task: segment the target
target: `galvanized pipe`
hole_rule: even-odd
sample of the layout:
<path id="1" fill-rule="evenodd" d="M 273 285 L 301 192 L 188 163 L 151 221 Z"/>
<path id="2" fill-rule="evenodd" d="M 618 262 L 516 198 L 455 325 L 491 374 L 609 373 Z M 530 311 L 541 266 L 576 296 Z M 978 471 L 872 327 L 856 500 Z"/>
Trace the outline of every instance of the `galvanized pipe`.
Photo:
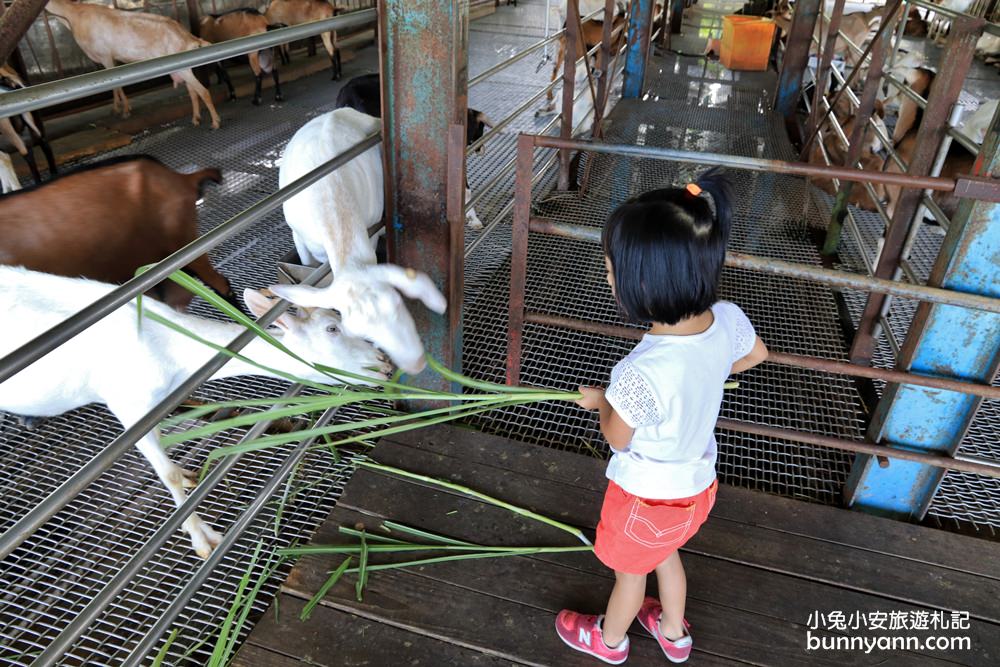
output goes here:
<path id="1" fill-rule="evenodd" d="M 770 351 L 766 363 L 768 363 L 833 374 L 880 380 L 887 382 L 920 386 L 947 391 L 963 393 L 989 399 L 1000 399 L 1000 387 L 978 383 L 945 378 L 921 375 L 896 370 L 875 368 L 812 356 Z M 609 324 L 535 312 L 525 312 L 524 322 L 537 324 L 613 337 L 640 340 L 646 332 L 645 328 Z"/>
<path id="2" fill-rule="evenodd" d="M 982 18 L 970 14 L 949 9 L 928 0 L 907 0 L 908 3 L 930 10 L 935 13 L 954 19 L 963 18 L 982 20 Z M 1000 25 L 994 22 L 986 21 L 984 27 L 984 31 L 1000 37 Z"/>
<path id="3" fill-rule="evenodd" d="M 715 154 L 655 147 L 599 143 L 583 140 L 574 140 L 557 137 L 543 137 L 537 136 L 535 146 L 620 155 L 631 157 L 670 160 L 683 163 L 719 166 L 758 172 L 840 179 L 852 181 L 864 181 L 907 188 L 928 189 L 950 192 L 955 190 L 956 180 L 947 178 L 917 177 L 900 174 L 873 172 L 841 167 L 828 167 L 798 162 L 753 158 L 735 155 Z"/>
<path id="4" fill-rule="evenodd" d="M 204 584 L 242 534 L 266 505 L 268 501 L 280 485 L 296 468 L 318 436 L 313 436 L 300 442 L 278 470 L 274 472 L 265 485 L 251 503 L 224 535 L 221 542 L 199 568 L 122 664 L 126 667 L 136 667 L 144 661 L 147 655 L 194 596 L 200 586 Z M 328 409 L 316 421 L 313 427 L 323 427 L 331 421 L 340 409 L 339 406 Z"/>
<path id="5" fill-rule="evenodd" d="M 815 266 L 733 252 L 727 252 L 724 266 L 811 281 L 831 287 L 893 295 L 904 298 L 969 308 L 1000 314 L 1000 299 L 917 284 L 909 284 Z M 601 243 L 601 229 L 537 218 L 532 218 L 529 223 L 529 231 L 594 243 Z"/>
<path id="6" fill-rule="evenodd" d="M 12 116 L 118 88 L 193 67 L 204 65 L 330 31 L 347 29 L 370 23 L 376 19 L 376 9 L 368 9 L 318 21 L 301 24 L 236 39 L 192 50 L 36 85 L 6 93 L 0 94 L 0 106 L 5 116 Z"/>
<path id="7" fill-rule="evenodd" d="M 212 248 L 276 209 L 284 202 L 381 141 L 379 133 L 373 133 L 351 148 L 242 212 L 156 264 L 148 271 L 128 281 L 66 320 L 52 328 L 0 359 L 0 382 L 4 381 L 53 350 L 135 297 L 143 293 Z"/>

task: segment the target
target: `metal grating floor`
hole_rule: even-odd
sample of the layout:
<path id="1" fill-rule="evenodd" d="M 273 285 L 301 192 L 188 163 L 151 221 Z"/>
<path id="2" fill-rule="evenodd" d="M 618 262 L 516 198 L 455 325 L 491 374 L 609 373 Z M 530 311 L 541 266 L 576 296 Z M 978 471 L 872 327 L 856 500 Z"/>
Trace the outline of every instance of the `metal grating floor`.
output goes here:
<path id="1" fill-rule="evenodd" d="M 128 454 L 0 566 L 0 665 L 24 665 L 56 635 L 173 510 L 171 501 L 144 459 L 136 452 Z M 611 116 L 610 140 L 722 151 L 764 157 L 790 157 L 787 141 L 768 111 L 772 75 L 735 75 L 698 58 L 655 57 L 650 102 L 621 104 Z M 222 105 L 223 128 L 215 133 L 180 122 L 151 131 L 121 153 L 149 152 L 176 169 L 221 165 L 226 183 L 209 190 L 200 213 L 203 231 L 220 223 L 277 188 L 277 160 L 286 141 L 307 119 L 330 108 L 338 89 L 321 74 L 286 85 L 286 103 L 255 109 L 244 100 Z M 307 539 L 334 504 L 351 472 L 350 465 L 317 453 L 299 467 L 281 525 L 275 531 L 273 503 L 244 536 L 182 614 L 168 664 L 202 665 L 258 539 L 268 548 Z M 122 427 L 103 408 L 89 406 L 27 430 L 0 413 L 0 531 L 7 528 L 119 434 Z M 865 422 L 852 384 L 807 371 L 769 367 L 748 373 L 723 406 L 725 415 L 847 437 L 860 437 Z M 845 347 L 832 294 L 807 283 L 727 270 L 724 295 L 743 304 L 763 336 L 777 348 L 843 359 Z M 169 604 L 199 563 L 178 532 L 64 659 L 64 664 L 117 665 Z M 835 502 L 849 469 L 850 457 L 826 450 L 726 433 L 720 434 L 720 473 L 730 483 L 823 502 Z M 819 261 L 805 221 L 815 219 L 816 200 L 795 178 L 742 175 L 734 245 L 749 252 L 815 263 Z M 506 340 L 506 294 L 509 266 L 509 214 L 503 214 L 499 228 L 468 257 L 465 306 L 466 372 L 483 379 L 501 379 Z M 533 308 L 609 321 L 617 319 L 593 246 L 532 237 L 529 304 Z M 540 180 L 534 201 L 542 214 L 596 226 L 616 203 L 640 190 L 686 180 L 695 168 L 607 157 L 594 162 L 591 192 L 584 198 L 551 193 L 551 179 Z M 630 342 L 533 326 L 526 330 L 525 381 L 560 386 L 605 382 L 611 365 L 631 348 Z M 528 441 L 606 456 L 591 414 L 566 406 L 539 405 L 487 415 L 478 421 L 479 427 Z M 274 262 L 293 247 L 280 214 L 274 214 L 212 252 L 213 263 L 239 288 L 269 284 L 274 278 Z M 542 37 L 544 0 L 524 0 L 471 25 L 469 72 L 473 74 Z M 199 512 L 218 529 L 226 530 L 285 456 L 273 450 L 242 461 Z M 548 81 L 551 63 L 537 71 L 540 54 L 470 90 L 470 104 L 498 119 Z M 983 488 L 981 480 L 948 475 L 933 509 L 943 518 L 968 512 L 998 515 L 988 499 L 1000 497 L 1000 488 Z M 527 112 L 482 154 L 469 159 L 469 178 L 474 191 L 511 158 L 516 131 L 538 131 L 547 120 Z M 254 378 L 209 384 L 201 396 L 214 399 L 277 394 L 282 384 Z M 501 180 L 476 207 L 486 224 L 505 212 L 513 185 L 513 176 Z M 197 468 L 211 449 L 235 440 L 191 443 L 172 450 L 174 461 Z M 345 65 L 346 77 L 376 69 L 374 48 Z M 272 576 L 255 606 L 262 613 L 286 572 Z M 345 410 L 338 419 L 347 422 L 361 415 Z"/>

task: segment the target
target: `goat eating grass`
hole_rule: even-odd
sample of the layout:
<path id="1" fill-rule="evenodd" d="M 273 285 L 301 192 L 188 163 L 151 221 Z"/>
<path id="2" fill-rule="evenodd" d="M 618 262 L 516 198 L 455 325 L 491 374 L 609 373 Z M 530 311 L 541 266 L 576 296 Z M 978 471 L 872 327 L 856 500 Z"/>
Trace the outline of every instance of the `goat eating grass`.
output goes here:
<path id="1" fill-rule="evenodd" d="M 210 43 L 196 37 L 171 18 L 150 13 L 122 11 L 107 7 L 70 0 L 49 0 L 45 10 L 67 24 L 75 40 L 87 57 L 108 69 L 113 68 L 117 62 L 130 63 L 197 49 Z M 219 128 L 220 120 L 208 91 L 188 68 L 171 74 L 174 85 L 185 84 L 192 104 L 192 124 L 200 125 L 199 99 L 204 102 L 210 115 L 213 130 Z M 122 88 L 115 88 L 113 105 L 115 112 L 121 111 L 124 117 L 130 116 L 131 108 Z"/>
<path id="2" fill-rule="evenodd" d="M 345 334 L 372 341 L 389 355 L 398 366 L 408 373 L 420 372 L 426 364 L 423 346 L 400 294 L 422 300 L 433 312 L 444 313 L 448 302 L 426 274 L 388 264 L 377 265 L 374 243 L 368 236 L 368 228 L 381 220 L 383 213 L 383 170 L 380 146 L 374 146 L 285 202 L 283 208 L 301 263 L 313 265 L 329 260 L 334 279 L 327 288 L 283 285 L 270 287 L 275 294 L 301 306 L 331 308 L 341 312 Z M 381 128 L 379 119 L 345 107 L 314 118 L 296 132 L 285 149 L 279 172 L 279 186 L 283 187 L 350 148 Z"/>
<path id="3" fill-rule="evenodd" d="M 137 307 L 131 303 L 123 306 L 0 385 L 0 410 L 31 416 L 54 416 L 90 403 L 103 403 L 129 429 L 215 354 L 215 349 L 147 317 L 137 330 Z M 60 277 L 16 267 L 0 266 L 0 295 L 8 306 L 8 326 L 0 330 L 0 356 L 4 356 L 116 289 L 113 285 L 77 278 Z M 386 379 L 391 367 L 370 344 L 341 335 L 339 317 L 328 311 L 316 310 L 299 315 L 286 312 L 277 319 L 274 337 L 299 357 L 377 381 Z M 332 377 L 293 357 L 259 336 L 245 347 L 242 358 L 233 359 L 214 374 L 213 379 L 249 375 L 282 377 L 279 372 L 326 384 L 334 384 Z M 197 474 L 183 469 L 171 461 L 160 445 L 158 429 L 151 430 L 136 444 L 179 506 L 187 499 L 183 489 L 195 486 Z M 225 346 L 244 331 L 243 325 L 178 313 L 161 304 L 147 301 L 142 308 L 217 346 Z M 220 543 L 220 536 L 196 514 L 191 514 L 183 525 L 198 555 L 204 558 Z M 248 289 L 243 293 L 246 306 L 258 317 L 270 309 L 274 302 L 260 292 Z M 252 359 L 258 366 L 243 360 Z"/>

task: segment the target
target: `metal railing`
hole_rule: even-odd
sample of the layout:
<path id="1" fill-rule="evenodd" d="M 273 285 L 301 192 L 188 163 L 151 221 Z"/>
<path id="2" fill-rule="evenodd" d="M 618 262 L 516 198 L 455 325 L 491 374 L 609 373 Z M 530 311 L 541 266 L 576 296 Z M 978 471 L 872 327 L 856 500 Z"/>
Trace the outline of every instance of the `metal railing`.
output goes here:
<path id="1" fill-rule="evenodd" d="M 601 231 L 597 228 L 531 218 L 531 189 L 533 156 L 536 147 L 696 163 L 703 165 L 726 166 L 757 171 L 762 166 L 741 158 L 660 148 L 604 144 L 538 135 L 521 134 L 518 140 L 508 326 L 507 383 L 518 384 L 520 379 L 522 340 L 525 323 L 534 323 L 630 338 L 636 337 L 637 329 L 530 312 L 526 310 L 528 240 L 530 232 L 553 235 L 599 243 Z M 1000 313 L 1000 299 L 921 285 L 914 285 L 831 269 L 729 252 L 725 261 L 726 266 L 811 281 L 837 289 L 864 290 L 926 301 Z M 912 461 L 947 469 L 1000 478 L 1000 466 L 952 456 L 914 452 L 889 446 L 725 419 L 719 419 L 718 426 L 724 429 L 893 459 Z M 1000 389 L 989 385 L 950 378 L 933 377 L 909 372 L 863 367 L 854 364 L 798 355 L 774 353 L 767 362 L 823 372 L 863 377 L 954 391 L 987 398 L 1000 398 Z M 769 163 L 771 173 L 794 173 L 803 171 L 800 164 L 775 161 L 761 161 Z M 884 182 L 889 174 L 849 170 L 854 181 L 867 179 Z M 911 187 L 920 187 L 918 177 L 910 177 Z M 823 171 L 845 171 L 822 167 L 811 167 Z"/>

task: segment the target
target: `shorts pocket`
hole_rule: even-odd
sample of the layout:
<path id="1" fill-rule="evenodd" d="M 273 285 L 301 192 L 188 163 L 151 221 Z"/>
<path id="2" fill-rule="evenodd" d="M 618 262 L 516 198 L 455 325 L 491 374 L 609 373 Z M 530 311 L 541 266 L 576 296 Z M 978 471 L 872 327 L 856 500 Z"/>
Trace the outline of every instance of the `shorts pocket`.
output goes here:
<path id="1" fill-rule="evenodd" d="M 708 513 L 712 510 L 716 501 L 718 488 L 718 482 L 719 481 L 715 480 L 708 490 Z"/>
<path id="2" fill-rule="evenodd" d="M 687 536 L 695 515 L 695 503 L 686 506 L 652 505 L 644 502 L 637 497 L 633 502 L 625 526 L 625 535 L 636 542 L 648 547 L 661 548 L 681 543 Z"/>

